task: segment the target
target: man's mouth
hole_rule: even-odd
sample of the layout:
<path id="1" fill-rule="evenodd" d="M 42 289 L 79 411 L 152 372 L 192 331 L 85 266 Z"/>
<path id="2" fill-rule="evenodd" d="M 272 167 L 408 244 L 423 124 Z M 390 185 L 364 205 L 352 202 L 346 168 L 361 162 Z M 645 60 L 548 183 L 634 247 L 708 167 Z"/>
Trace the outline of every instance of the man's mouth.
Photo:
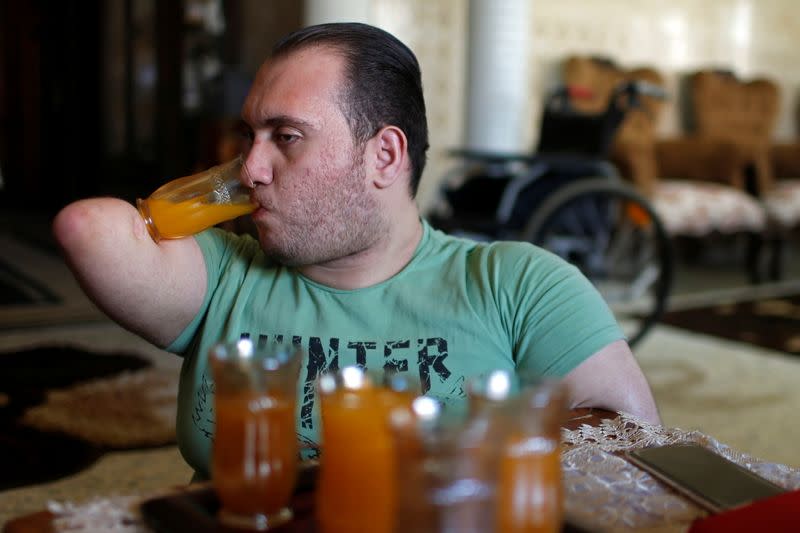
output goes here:
<path id="1" fill-rule="evenodd" d="M 253 204 L 257 206 L 256 212 L 263 211 L 271 211 L 271 203 L 265 198 L 259 197 L 254 190 L 251 194 L 250 199 Z"/>

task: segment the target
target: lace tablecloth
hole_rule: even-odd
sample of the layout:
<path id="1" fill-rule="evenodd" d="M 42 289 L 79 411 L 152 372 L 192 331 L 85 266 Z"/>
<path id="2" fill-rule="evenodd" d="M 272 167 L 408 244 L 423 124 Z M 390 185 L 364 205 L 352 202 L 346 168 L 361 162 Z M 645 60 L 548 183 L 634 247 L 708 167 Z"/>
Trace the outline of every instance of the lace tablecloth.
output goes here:
<path id="1" fill-rule="evenodd" d="M 619 457 L 615 452 L 675 443 L 694 443 L 702 445 L 788 489 L 800 489 L 800 469 L 763 461 L 735 451 L 703 433 L 651 425 L 626 414 L 620 414 L 618 418 L 605 420 L 598 426 L 584 425 L 575 430 L 562 430 L 562 439 L 565 444 L 562 459 L 564 475 L 565 510 L 570 519 L 598 531 L 682 532 L 686 530 L 693 520 L 707 514 L 703 510 L 667 489 L 648 474 Z M 138 512 L 138 505 L 142 497 L 128 496 L 92 500 L 82 504 L 50 502 L 47 509 L 55 515 L 54 530 L 58 532 L 91 531 L 110 531 L 132 533 L 149 533 Z"/>
<path id="2" fill-rule="evenodd" d="M 617 419 L 604 421 L 598 426 L 585 425 L 575 430 L 563 430 L 562 439 L 566 444 L 562 459 L 564 473 L 565 509 L 568 516 L 577 522 L 604 531 L 682 532 L 686 530 L 694 519 L 706 516 L 705 511 L 666 488 L 647 473 L 634 466 L 614 453 L 638 448 L 679 443 L 693 443 L 701 445 L 785 488 L 793 490 L 800 488 L 800 470 L 785 465 L 766 462 L 738 452 L 702 433 L 652 425 L 625 414 L 621 414 Z"/>

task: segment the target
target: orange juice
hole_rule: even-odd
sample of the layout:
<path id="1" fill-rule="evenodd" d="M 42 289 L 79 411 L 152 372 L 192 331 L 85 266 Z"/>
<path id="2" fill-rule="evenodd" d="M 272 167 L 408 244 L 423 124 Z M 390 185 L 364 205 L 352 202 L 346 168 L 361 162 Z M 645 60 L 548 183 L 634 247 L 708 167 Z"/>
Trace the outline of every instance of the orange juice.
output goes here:
<path id="1" fill-rule="evenodd" d="M 144 219 L 153 223 L 148 224 L 148 229 L 156 240 L 180 238 L 195 234 L 216 224 L 253 212 L 256 206 L 252 204 L 212 204 L 204 202 L 202 197 L 197 197 L 177 202 L 152 197 L 140 202 L 139 209 Z"/>
<path id="2" fill-rule="evenodd" d="M 558 440 L 543 436 L 532 436 L 516 434 L 508 439 L 500 462 L 497 499 L 497 506 L 498 533 L 554 533 L 561 530 L 562 508 L 561 470 Z"/>
<path id="3" fill-rule="evenodd" d="M 235 394 L 215 395 L 215 413 L 216 425 L 212 463 L 213 482 L 224 509 L 228 512 L 240 515 L 260 515 L 269 516 L 283 510 L 290 500 L 296 479 L 298 452 L 295 425 L 295 399 L 275 394 L 267 396 L 251 392 L 244 391 Z"/>
<path id="4" fill-rule="evenodd" d="M 337 390 L 321 397 L 322 413 L 323 452 L 317 496 L 317 514 L 323 533 L 348 532 L 390 533 L 393 529 L 396 502 L 395 489 L 395 461 L 388 421 L 389 411 L 394 407 L 411 405 L 414 393 L 393 391 L 385 388 L 368 385 L 358 390 Z"/>

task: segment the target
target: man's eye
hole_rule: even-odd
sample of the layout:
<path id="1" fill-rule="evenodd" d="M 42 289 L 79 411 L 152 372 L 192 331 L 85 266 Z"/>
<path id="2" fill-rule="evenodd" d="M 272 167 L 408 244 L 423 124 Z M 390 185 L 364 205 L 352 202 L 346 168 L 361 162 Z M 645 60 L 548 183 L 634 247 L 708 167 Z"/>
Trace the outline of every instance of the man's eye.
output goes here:
<path id="1" fill-rule="evenodd" d="M 286 145 L 291 144 L 295 142 L 300 138 L 299 135 L 294 134 L 290 133 L 276 133 L 274 136 L 275 141 L 279 144 Z"/>

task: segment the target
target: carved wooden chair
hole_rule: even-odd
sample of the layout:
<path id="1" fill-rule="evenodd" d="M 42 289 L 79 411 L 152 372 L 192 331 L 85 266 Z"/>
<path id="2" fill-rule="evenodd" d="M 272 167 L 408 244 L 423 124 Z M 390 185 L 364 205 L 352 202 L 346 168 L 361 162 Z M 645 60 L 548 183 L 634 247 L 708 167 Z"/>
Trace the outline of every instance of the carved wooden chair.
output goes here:
<path id="1" fill-rule="evenodd" d="M 736 141 L 702 133 L 698 131 L 672 139 L 657 139 L 656 125 L 664 104 L 657 99 L 645 97 L 642 108 L 629 114 L 616 136 L 612 151 L 612 160 L 623 175 L 651 200 L 668 233 L 676 237 L 686 237 L 697 240 L 714 236 L 743 234 L 748 236 L 747 267 L 752 278 L 759 278 L 759 254 L 768 225 L 765 208 L 747 189 L 746 171 L 748 155 Z M 578 56 L 568 58 L 564 64 L 563 73 L 566 84 L 588 87 L 593 91 L 593 99 L 576 102 L 576 106 L 583 105 L 587 111 L 604 106 L 611 88 L 622 80 L 638 79 L 664 87 L 663 76 L 653 68 L 624 69 L 607 60 Z"/>

